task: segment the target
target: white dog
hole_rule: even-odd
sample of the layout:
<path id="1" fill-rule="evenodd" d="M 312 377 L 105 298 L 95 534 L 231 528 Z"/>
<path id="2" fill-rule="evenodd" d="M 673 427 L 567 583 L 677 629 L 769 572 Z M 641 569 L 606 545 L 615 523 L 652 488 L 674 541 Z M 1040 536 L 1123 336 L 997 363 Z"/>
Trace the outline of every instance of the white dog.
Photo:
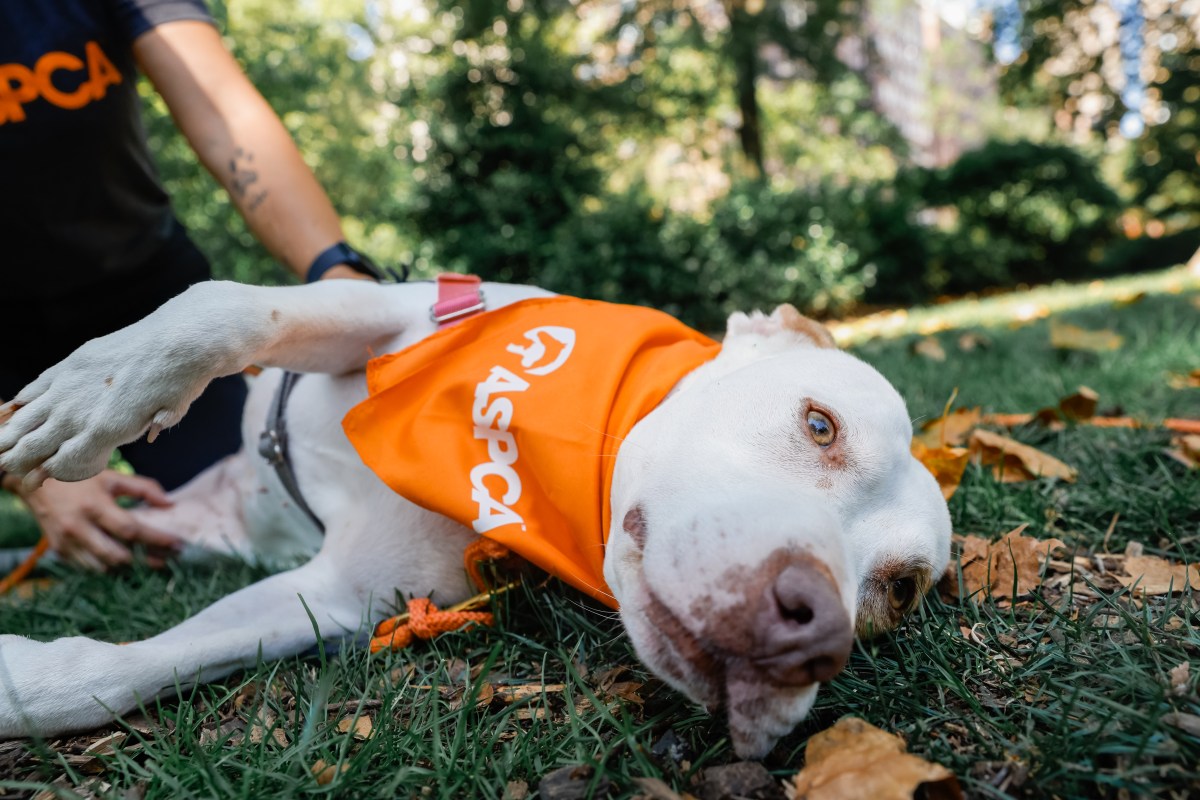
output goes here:
<path id="1" fill-rule="evenodd" d="M 397 592 L 453 604 L 472 593 L 463 574 L 462 554 L 475 532 L 398 494 L 362 461 L 340 424 L 368 395 L 363 369 L 372 355 L 396 352 L 434 334 L 431 283 L 385 286 L 349 281 L 291 288 L 265 288 L 218 282 L 196 285 L 136 325 L 88 343 L 33 382 L 0 415 L 0 467 L 29 480 L 83 480 L 104 468 L 112 448 L 176 423 L 209 381 L 255 364 L 306 373 L 287 402 L 287 425 L 295 480 L 324 533 L 291 499 L 273 468 L 251 450 L 225 459 L 175 494 L 174 508 L 140 510 L 146 520 L 209 548 L 275 558 L 315 554 L 309 561 L 230 595 L 189 620 L 149 640 L 121 646 L 75 636 L 46 643 L 0 635 L 0 737 L 46 735 L 94 727 L 189 682 L 214 680 L 245 665 L 307 651 L 315 644 L 314 618 L 325 641 L 361 636 L 365 624 L 389 615 Z M 606 547 L 583 545 L 602 565 L 604 586 L 574 581 L 597 597 L 611 597 L 641 658 L 658 675 L 699 704 L 726 708 L 734 747 L 741 757 L 761 757 L 809 712 L 818 688 L 846 664 L 854 631 L 891 629 L 944 569 L 949 558 L 950 520 L 936 481 L 910 454 L 911 425 L 903 400 L 877 371 L 835 348 L 824 329 L 784 305 L 769 316 L 734 314 L 720 351 L 690 371 L 614 445 L 615 465 L 600 479 Z M 526 446 L 513 404 L 491 406 L 476 386 L 474 420 L 469 395 L 461 413 L 466 437 L 487 454 L 466 490 L 480 503 L 476 531 L 489 532 L 484 507 L 512 510 L 512 542 L 531 521 L 508 507 L 520 497 Z M 280 373 L 275 369 L 256 380 L 243 424 L 247 443 L 258 440 Z M 548 340 L 532 334 L 505 349 L 527 367 L 522 383 L 546 365 Z M 532 288 L 488 284 L 483 287 L 492 310 L 549 295 Z M 605 348 L 567 323 L 558 324 L 557 347 Z M 606 472 L 595 452 L 578 469 Z M 431 468 L 424 483 L 441 490 L 443 475 Z M 459 327 L 487 324 L 489 313 Z"/>

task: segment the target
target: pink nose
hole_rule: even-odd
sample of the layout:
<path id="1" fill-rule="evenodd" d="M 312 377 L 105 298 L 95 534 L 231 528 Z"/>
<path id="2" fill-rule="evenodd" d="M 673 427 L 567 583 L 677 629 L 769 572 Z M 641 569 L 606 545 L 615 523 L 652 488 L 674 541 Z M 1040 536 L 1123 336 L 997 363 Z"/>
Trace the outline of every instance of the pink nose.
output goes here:
<path id="1" fill-rule="evenodd" d="M 747 658 L 773 682 L 785 685 L 802 686 L 830 680 L 846 666 L 853 640 L 853 627 L 835 584 L 822 565 L 805 558 L 788 564 L 758 597 L 750 599 L 757 608 L 754 615 L 755 631 L 753 652 L 739 653 Z"/>

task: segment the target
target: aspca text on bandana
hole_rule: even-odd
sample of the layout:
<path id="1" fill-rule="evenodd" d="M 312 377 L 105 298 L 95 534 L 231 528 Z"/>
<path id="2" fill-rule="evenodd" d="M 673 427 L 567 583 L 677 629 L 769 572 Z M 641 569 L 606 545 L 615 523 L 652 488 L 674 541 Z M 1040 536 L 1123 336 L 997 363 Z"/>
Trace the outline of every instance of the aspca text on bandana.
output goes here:
<path id="1" fill-rule="evenodd" d="M 475 386 L 472 414 L 475 439 L 487 442 L 488 460 L 471 469 L 472 500 L 478 505 L 478 515 L 472 526 L 479 535 L 509 524 L 520 524 L 524 530 L 524 518 L 511 508 L 520 500 L 522 489 L 520 477 L 515 468 L 519 455 L 515 434 L 510 429 L 515 409 L 512 398 L 503 395 L 516 395 L 530 388 L 529 376 L 540 378 L 552 374 L 567 361 L 574 349 L 576 334 L 573 329 L 559 326 L 540 326 L 522 334 L 529 344 L 514 343 L 507 345 L 506 352 L 518 357 L 520 375 L 503 365 L 492 366 L 485 379 Z M 496 498 L 485 481 L 492 476 L 503 484 L 504 491 Z"/>

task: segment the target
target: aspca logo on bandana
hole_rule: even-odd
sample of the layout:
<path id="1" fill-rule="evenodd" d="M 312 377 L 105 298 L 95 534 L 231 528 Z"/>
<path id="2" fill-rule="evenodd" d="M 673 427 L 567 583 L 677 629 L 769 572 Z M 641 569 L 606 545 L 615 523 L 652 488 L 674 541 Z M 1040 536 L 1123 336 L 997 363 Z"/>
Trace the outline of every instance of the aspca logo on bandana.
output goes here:
<path id="1" fill-rule="evenodd" d="M 472 500 L 478 505 L 478 515 L 473 524 L 474 530 L 482 534 L 508 524 L 524 524 L 524 519 L 511 508 L 521 498 L 522 488 L 521 480 L 514 467 L 519 455 L 515 436 L 510 430 L 514 412 L 513 396 L 525 392 L 531 386 L 529 378 L 541 378 L 552 374 L 566 363 L 575 348 L 576 334 L 573 329 L 559 326 L 541 326 L 523 333 L 523 341 L 507 345 L 506 352 L 516 357 L 511 369 L 501 364 L 492 367 L 487 377 L 476 385 L 472 413 L 475 439 L 487 442 L 488 460 L 471 469 Z M 485 481 L 493 477 L 492 485 L 503 484 L 503 492 L 496 498 Z"/>

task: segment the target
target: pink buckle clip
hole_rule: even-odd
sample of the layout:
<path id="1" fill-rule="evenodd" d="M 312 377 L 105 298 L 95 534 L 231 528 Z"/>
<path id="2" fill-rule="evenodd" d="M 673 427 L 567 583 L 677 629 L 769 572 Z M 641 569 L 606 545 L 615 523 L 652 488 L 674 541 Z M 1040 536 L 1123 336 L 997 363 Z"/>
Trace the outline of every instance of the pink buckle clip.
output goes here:
<path id="1" fill-rule="evenodd" d="M 486 301 L 481 288 L 481 280 L 478 276 L 453 273 L 444 273 L 437 276 L 438 299 L 431 308 L 430 317 L 439 327 L 444 327 L 455 323 L 486 310 Z"/>

